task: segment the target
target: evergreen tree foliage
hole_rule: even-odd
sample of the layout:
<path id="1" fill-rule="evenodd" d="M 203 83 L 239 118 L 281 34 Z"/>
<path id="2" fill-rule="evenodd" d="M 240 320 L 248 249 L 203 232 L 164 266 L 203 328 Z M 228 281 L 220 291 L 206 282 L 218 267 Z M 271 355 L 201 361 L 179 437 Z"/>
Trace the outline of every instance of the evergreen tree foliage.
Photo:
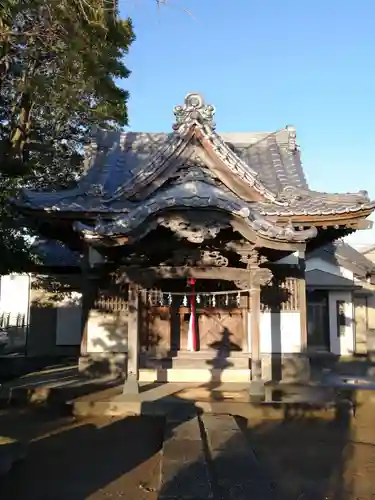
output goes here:
<path id="1" fill-rule="evenodd" d="M 20 269 L 29 256 L 25 229 L 7 202 L 9 196 L 14 195 L 23 187 L 35 189 L 59 189 L 73 185 L 81 171 L 83 147 L 94 126 L 106 129 L 119 129 L 128 123 L 127 106 L 128 93 L 119 87 L 117 82 L 130 76 L 124 60 L 134 36 L 131 19 L 120 20 L 117 1 L 98 0 L 0 0 L 0 273 Z"/>

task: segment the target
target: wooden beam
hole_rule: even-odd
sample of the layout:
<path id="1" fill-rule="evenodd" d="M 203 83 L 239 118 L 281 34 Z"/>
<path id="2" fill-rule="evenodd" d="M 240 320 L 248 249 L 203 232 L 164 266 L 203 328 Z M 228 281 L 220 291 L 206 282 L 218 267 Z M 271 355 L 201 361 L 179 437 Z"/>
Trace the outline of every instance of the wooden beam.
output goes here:
<path id="1" fill-rule="evenodd" d="M 256 246 L 259 248 L 266 248 L 283 251 L 289 252 L 301 251 L 306 249 L 306 243 L 289 242 L 285 242 L 274 240 L 268 239 L 258 236 L 257 235 L 256 242 Z"/>
<path id="2" fill-rule="evenodd" d="M 356 221 L 349 223 L 349 227 L 353 229 L 360 230 L 367 230 L 372 229 L 373 225 L 373 221 L 366 219 L 360 219 Z"/>
<path id="3" fill-rule="evenodd" d="M 327 216 L 321 215 L 306 215 L 277 216 L 277 223 L 282 225 L 285 224 L 290 224 L 290 221 L 293 225 L 300 226 L 309 226 L 313 225 L 318 226 L 327 226 L 344 225 L 364 219 L 373 213 L 373 209 L 367 209 L 361 210 L 355 212 L 338 214 L 326 215 Z"/>
<path id="4" fill-rule="evenodd" d="M 233 281 L 248 279 L 249 271 L 245 269 L 228 267 L 184 267 L 164 266 L 143 268 L 135 266 L 121 266 L 118 271 L 119 277 L 119 281 L 126 282 L 137 282 L 135 283 L 147 282 L 151 283 L 161 279 L 186 279 L 190 278 L 203 279 L 207 279 Z"/>

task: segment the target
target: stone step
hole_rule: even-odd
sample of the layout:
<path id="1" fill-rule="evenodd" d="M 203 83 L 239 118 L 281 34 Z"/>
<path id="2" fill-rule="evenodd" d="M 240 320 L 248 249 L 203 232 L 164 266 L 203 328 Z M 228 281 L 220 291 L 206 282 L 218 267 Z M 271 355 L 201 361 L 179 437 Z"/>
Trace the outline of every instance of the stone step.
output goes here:
<path id="1" fill-rule="evenodd" d="M 184 350 L 180 350 L 175 353 L 172 357 L 181 358 L 186 358 L 201 359 L 199 358 L 207 359 L 211 359 L 216 358 L 220 356 L 226 358 L 248 358 L 251 356 L 250 353 L 241 351 L 230 351 L 227 353 L 218 353 L 218 351 L 213 349 L 206 349 L 208 350 L 195 351 L 195 352 Z"/>
<path id="2" fill-rule="evenodd" d="M 267 465 L 260 462 L 239 426 L 236 418 L 230 415 L 201 415 L 207 442 L 207 446 L 213 469 L 213 477 L 217 479 L 215 493 L 218 498 L 236 500 L 252 499 L 261 500 L 273 500 L 281 498 L 281 493 L 278 487 L 274 482 L 270 469 Z"/>
<path id="3" fill-rule="evenodd" d="M 199 421 L 197 416 L 187 416 L 180 421 L 176 419 L 168 419 L 165 431 L 163 447 L 161 470 L 161 485 L 158 499 L 163 500 L 209 500 L 213 498 L 212 483 L 204 444 L 202 440 Z"/>
<path id="4" fill-rule="evenodd" d="M 250 361 L 248 357 L 244 356 L 218 357 L 196 356 L 191 355 L 189 356 L 184 356 L 180 355 L 180 356 L 165 358 L 159 358 L 147 356 L 141 357 L 140 362 L 142 368 L 162 368 L 166 369 L 171 368 L 190 368 L 213 369 L 248 369 L 250 366 Z"/>
<path id="5" fill-rule="evenodd" d="M 243 368 L 241 369 L 234 368 L 220 369 L 200 368 L 142 368 L 139 372 L 139 382 L 167 382 L 208 383 L 213 382 L 218 383 L 220 382 L 225 383 L 229 382 L 246 383 L 250 382 L 251 378 L 251 373 L 250 369 Z"/>

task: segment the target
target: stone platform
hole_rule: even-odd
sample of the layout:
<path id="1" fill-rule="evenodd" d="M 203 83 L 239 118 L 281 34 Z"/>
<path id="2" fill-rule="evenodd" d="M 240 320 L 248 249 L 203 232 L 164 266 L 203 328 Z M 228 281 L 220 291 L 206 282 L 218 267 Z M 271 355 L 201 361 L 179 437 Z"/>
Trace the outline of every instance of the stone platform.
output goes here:
<path id="1" fill-rule="evenodd" d="M 81 417 L 92 416 L 167 415 L 177 408 L 202 413 L 225 413 L 244 416 L 255 415 L 271 418 L 283 418 L 286 406 L 292 407 L 305 406 L 311 411 L 332 412 L 337 402 L 336 394 L 346 390 L 359 392 L 364 389 L 369 399 L 374 398 L 373 384 L 356 385 L 344 380 L 338 381 L 331 380 L 325 385 L 266 385 L 266 399 L 257 403 L 249 397 L 249 384 L 237 382 L 177 383 L 139 383 L 139 394 L 123 395 L 123 380 L 103 377 L 96 379 L 84 377 L 78 372 L 77 367 L 68 367 L 64 369 L 49 370 L 29 375 L 3 385 L 0 390 L 0 406 L 5 407 L 11 405 L 23 406 L 32 405 L 55 408 Z"/>

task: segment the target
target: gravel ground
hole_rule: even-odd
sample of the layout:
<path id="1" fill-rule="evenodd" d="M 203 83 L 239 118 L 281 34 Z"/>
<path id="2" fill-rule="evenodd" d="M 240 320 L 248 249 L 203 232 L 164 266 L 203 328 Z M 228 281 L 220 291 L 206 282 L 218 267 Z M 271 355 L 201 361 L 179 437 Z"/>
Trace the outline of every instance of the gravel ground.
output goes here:
<path id="1" fill-rule="evenodd" d="M 116 498 L 135 500 L 156 500 L 160 473 L 160 453 L 163 424 L 161 420 L 142 417 L 117 420 L 113 419 L 90 419 L 76 422 L 72 419 L 51 420 L 39 415 L 22 415 L 28 419 L 29 435 L 35 439 L 30 443 L 26 460 L 15 465 L 14 469 L 0 480 L 0 496 L 2 500 L 94 500 Z M 7 427 L 10 434 L 17 423 L 10 424 L 8 415 L 8 423 Z M 6 432 L 2 426 L 2 433 Z"/>

